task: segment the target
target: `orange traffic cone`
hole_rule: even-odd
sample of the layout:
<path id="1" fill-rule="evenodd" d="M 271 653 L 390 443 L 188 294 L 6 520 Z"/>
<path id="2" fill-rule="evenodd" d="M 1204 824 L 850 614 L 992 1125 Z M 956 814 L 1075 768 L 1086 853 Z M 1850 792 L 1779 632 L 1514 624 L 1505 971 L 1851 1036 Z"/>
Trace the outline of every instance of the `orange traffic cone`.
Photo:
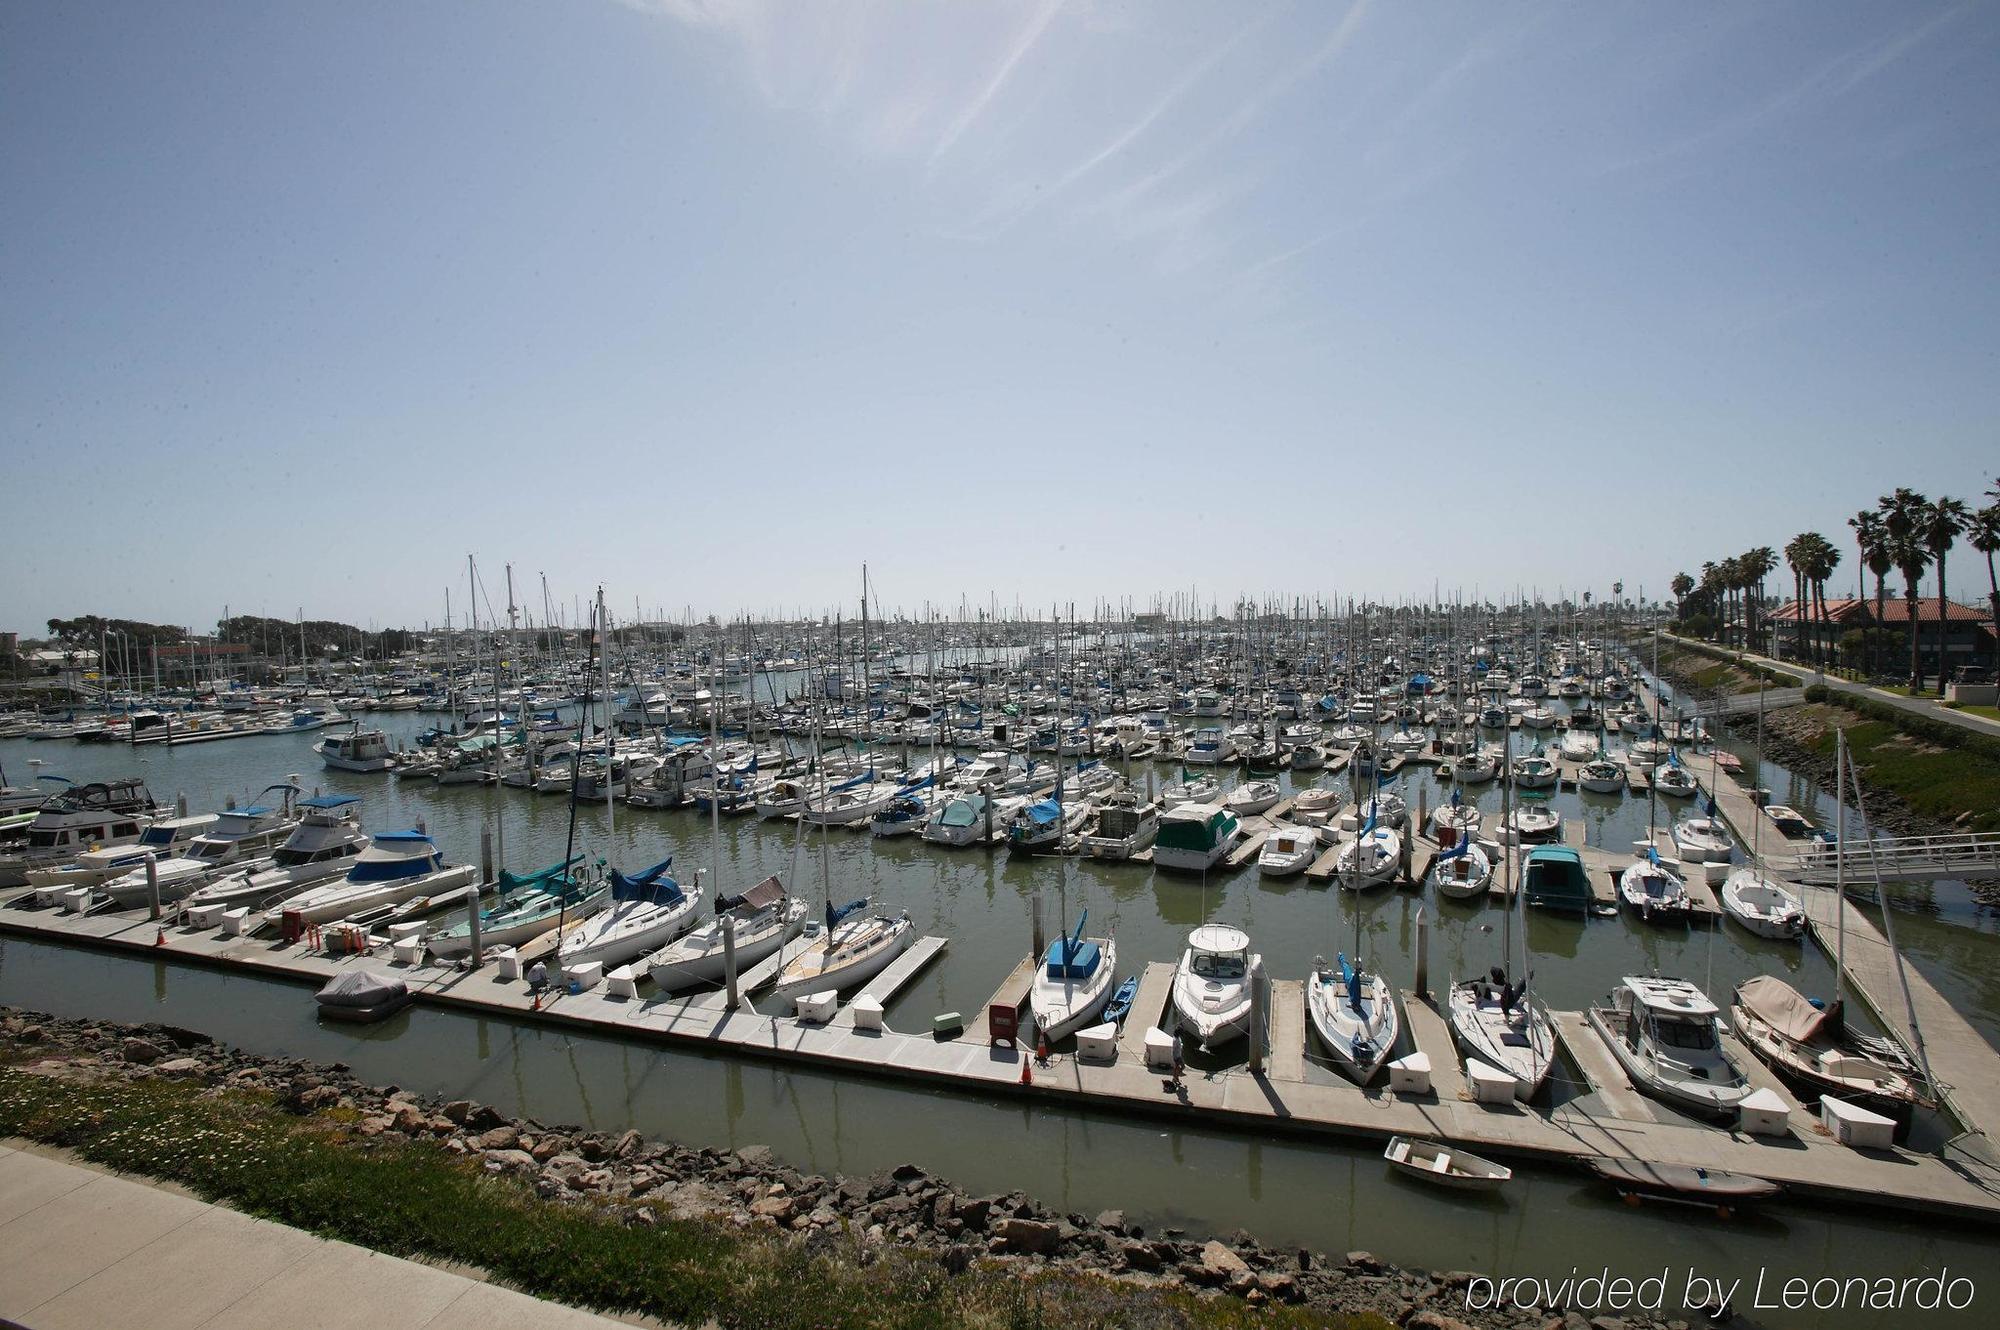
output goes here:
<path id="1" fill-rule="evenodd" d="M 1032 1061 L 1023 1058 L 1021 1068 L 1020 1084 L 1025 1086 L 1033 1084 L 1032 1067 Z"/>
<path id="2" fill-rule="evenodd" d="M 539 1011 L 541 1007 L 542 992 L 538 987 L 533 994 L 533 1001 L 531 1007 L 531 1011 Z"/>
<path id="3" fill-rule="evenodd" d="M 154 945 L 157 947 L 162 947 L 166 945 L 163 926 L 156 928 L 156 940 Z"/>
<path id="4" fill-rule="evenodd" d="M 1035 1060 L 1044 1065 L 1048 1064 L 1051 1054 L 1045 1031 L 1038 1041 Z"/>

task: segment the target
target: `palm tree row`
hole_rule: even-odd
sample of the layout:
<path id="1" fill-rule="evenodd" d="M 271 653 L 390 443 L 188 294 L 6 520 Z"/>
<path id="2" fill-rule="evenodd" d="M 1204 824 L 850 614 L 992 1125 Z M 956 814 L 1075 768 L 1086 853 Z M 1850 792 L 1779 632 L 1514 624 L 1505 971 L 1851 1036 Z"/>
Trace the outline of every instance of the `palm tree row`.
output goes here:
<path id="1" fill-rule="evenodd" d="M 1874 625 L 1882 626 L 1891 572 L 1901 574 L 1908 630 L 1909 684 L 1912 693 L 1922 690 L 1918 585 L 1927 571 L 1936 567 L 1938 697 L 1944 696 L 1949 627 L 1946 573 L 1948 555 L 1960 537 L 1985 556 L 1989 580 L 1989 607 L 2000 639 L 2000 574 L 1996 574 L 1995 554 L 2000 554 L 2000 479 L 1985 493 L 1986 505 L 1975 511 L 1963 500 L 1944 496 L 1935 500 L 1902 486 L 1849 519 L 1862 565 L 1874 578 Z M 1741 645 L 1755 645 L 1764 580 L 1777 566 L 1777 554 L 1761 546 L 1718 562 L 1704 562 L 1699 582 L 1684 572 L 1675 576 L 1672 587 L 1682 617 L 1695 607 L 1715 612 L 1726 641 L 1732 624 L 1741 621 Z M 1821 533 L 1808 531 L 1795 536 L 1784 548 L 1784 558 L 1794 577 L 1794 615 L 1803 633 L 1808 620 L 1815 625 L 1810 647 L 1812 664 L 1822 665 L 1830 622 L 1824 586 L 1841 562 L 1841 551 Z M 1878 634 L 1867 639 L 1869 669 L 1875 671 Z"/>

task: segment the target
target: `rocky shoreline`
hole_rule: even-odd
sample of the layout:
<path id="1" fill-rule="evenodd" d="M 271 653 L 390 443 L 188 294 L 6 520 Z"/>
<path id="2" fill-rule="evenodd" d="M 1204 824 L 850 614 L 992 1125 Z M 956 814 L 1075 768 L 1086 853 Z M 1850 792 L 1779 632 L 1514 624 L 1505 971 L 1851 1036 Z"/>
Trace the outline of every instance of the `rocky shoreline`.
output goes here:
<path id="1" fill-rule="evenodd" d="M 954 1274 L 980 1261 L 1093 1275 L 1124 1283 L 1334 1313 L 1373 1313 L 1410 1330 L 1687 1330 L 1688 1322 L 1548 1309 L 1468 1310 L 1466 1292 L 1476 1273 L 1401 1269 L 1360 1250 L 1331 1258 L 1306 1249 L 1276 1251 L 1243 1232 L 1202 1240 L 1174 1227 L 1152 1232 L 1113 1209 L 1093 1216 L 1053 1211 L 1020 1192 L 973 1196 L 911 1163 L 872 1177 L 830 1177 L 792 1169 L 762 1145 L 722 1151 L 513 1118 L 471 1100 L 444 1101 L 358 1080 L 345 1065 L 263 1057 L 228 1047 L 198 1032 L 160 1024 L 133 1026 L 0 1009 L 0 1045 L 15 1068 L 42 1075 L 140 1079 L 167 1077 L 268 1096 L 288 1112 L 343 1123 L 357 1149 L 377 1140 L 425 1142 L 528 1184 L 544 1201 L 613 1207 L 630 1226 L 654 1226 L 666 1218 L 703 1222 L 834 1252 L 849 1246 L 864 1266 L 891 1246 L 930 1254 Z"/>

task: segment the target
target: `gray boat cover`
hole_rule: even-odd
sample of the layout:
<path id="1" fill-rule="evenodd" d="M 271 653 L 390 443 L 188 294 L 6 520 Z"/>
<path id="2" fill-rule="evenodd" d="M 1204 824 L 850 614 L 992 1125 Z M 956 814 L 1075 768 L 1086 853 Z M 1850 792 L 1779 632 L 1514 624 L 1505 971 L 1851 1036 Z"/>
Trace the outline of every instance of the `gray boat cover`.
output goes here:
<path id="1" fill-rule="evenodd" d="M 324 1005 L 362 1008 L 375 1007 L 407 995 L 407 985 L 402 979 L 361 970 L 350 970 L 334 976 L 316 994 L 318 1002 Z"/>
<path id="2" fill-rule="evenodd" d="M 1758 976 L 1745 981 L 1738 987 L 1738 1001 L 1750 1012 L 1771 1026 L 1779 1033 L 1799 1043 L 1808 1043 L 1819 1035 L 1826 1021 L 1828 1012 L 1816 1007 L 1782 980 L 1772 976 Z"/>

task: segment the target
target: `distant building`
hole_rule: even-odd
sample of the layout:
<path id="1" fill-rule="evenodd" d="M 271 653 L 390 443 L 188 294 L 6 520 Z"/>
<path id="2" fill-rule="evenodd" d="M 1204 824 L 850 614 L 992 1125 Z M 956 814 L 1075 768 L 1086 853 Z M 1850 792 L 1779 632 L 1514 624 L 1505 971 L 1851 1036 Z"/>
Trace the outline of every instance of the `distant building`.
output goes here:
<path id="1" fill-rule="evenodd" d="M 1788 602 L 1767 615 L 1777 635 L 1779 655 L 1794 659 L 1807 659 L 1816 640 L 1830 656 L 1837 658 L 1841 638 L 1853 630 L 1881 627 L 1902 636 L 1910 626 L 1908 603 L 1893 591 L 1883 603 L 1881 620 L 1877 624 L 1874 599 L 1827 599 L 1823 622 L 1816 608 L 1808 603 Z M 1995 627 L 1987 609 L 1947 600 L 1944 639 L 1944 666 L 1947 671 L 1991 661 L 1996 645 Z M 1921 671 L 1932 675 L 1939 670 L 1938 602 L 1935 596 L 1925 596 L 1917 601 L 1918 648 Z M 1891 665 L 1906 666 L 1908 647 L 1906 638 L 1902 658 Z"/>

